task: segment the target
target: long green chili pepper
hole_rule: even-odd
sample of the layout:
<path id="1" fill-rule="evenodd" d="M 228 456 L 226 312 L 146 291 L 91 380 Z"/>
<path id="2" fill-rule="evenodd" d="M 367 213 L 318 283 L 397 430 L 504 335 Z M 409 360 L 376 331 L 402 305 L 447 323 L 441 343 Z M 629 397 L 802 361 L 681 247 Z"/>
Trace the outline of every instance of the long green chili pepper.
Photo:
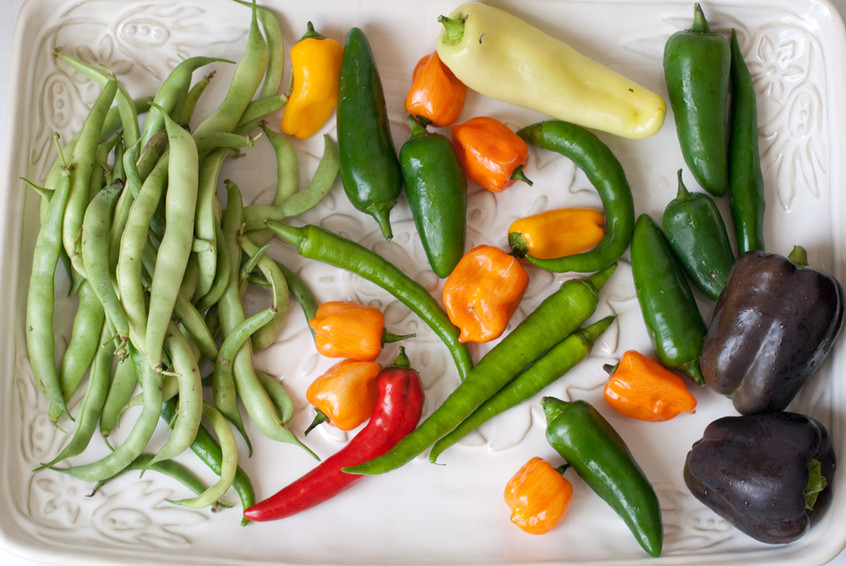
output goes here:
<path id="1" fill-rule="evenodd" d="M 443 341 L 451 353 L 461 378 L 465 378 L 473 364 L 468 347 L 458 341 L 459 331 L 450 321 L 445 312 L 426 289 L 406 275 L 392 264 L 374 252 L 356 243 L 317 226 L 311 225 L 298 228 L 271 221 L 267 224 L 281 239 L 295 245 L 299 254 L 306 258 L 313 259 L 350 271 L 380 286 L 402 302 L 423 320 Z"/>
<path id="2" fill-rule="evenodd" d="M 677 258 L 693 283 L 711 299 L 716 301 L 720 294 L 734 263 L 734 257 L 725 224 L 714 200 L 706 192 L 690 193 L 682 181 L 682 170 L 678 170 L 678 194 L 665 208 L 662 221 L 665 234 Z"/>
<path id="3" fill-rule="evenodd" d="M 435 462 L 439 454 L 490 419 L 499 414 L 531 398 L 552 383 L 564 375 L 587 357 L 596 341 L 617 317 L 612 315 L 604 318 L 588 326 L 573 333 L 553 347 L 532 363 L 528 367 L 491 397 L 449 433 L 437 441 L 432 448 L 429 455 L 430 462 Z"/>
<path id="4" fill-rule="evenodd" d="M 636 294 L 650 338 L 655 349 L 658 360 L 667 367 L 681 371 L 686 374 L 698 385 L 705 383 L 698 363 L 707 329 L 684 272 L 660 226 L 648 214 L 642 214 L 636 222 L 631 247 L 631 264 Z"/>
<path id="5" fill-rule="evenodd" d="M 549 443 L 597 495 L 607 502 L 625 522 L 643 549 L 652 556 L 660 556 L 663 545 L 663 527 L 660 504 L 653 488 L 633 457 L 622 438 L 596 409 L 585 401 L 565 402 L 553 397 L 544 397 L 541 403 L 547 419 L 546 438 Z"/>
<path id="6" fill-rule="evenodd" d="M 385 454 L 343 471 L 360 474 L 381 474 L 400 467 L 420 454 L 457 426 L 510 381 L 529 364 L 573 332 L 594 313 L 598 303 L 599 292 L 616 268 L 616 264 L 585 278 L 571 279 L 565 282 L 485 355 L 441 405 L 412 432 Z"/>
<path id="7" fill-rule="evenodd" d="M 735 30 L 732 30 L 731 43 L 731 99 L 729 115 L 730 132 L 729 139 L 729 203 L 738 251 L 738 255 L 755 250 L 765 250 L 764 234 L 765 190 L 758 141 L 758 119 L 756 94 L 751 76 L 738 43 Z"/>
<path id="8" fill-rule="evenodd" d="M 730 48 L 728 40 L 720 34 L 711 31 L 699 2 L 694 5 L 693 21 L 690 29 L 679 31 L 670 36 L 665 44 L 663 64 L 669 99 L 673 112 L 679 142 L 684 160 L 697 182 L 707 191 L 716 196 L 724 195 L 728 187 L 728 143 L 727 120 L 730 68 Z"/>
<path id="9" fill-rule="evenodd" d="M 586 273 L 602 269 L 616 262 L 629 246 L 635 219 L 633 196 L 623 167 L 611 150 L 593 133 L 580 126 L 560 121 L 547 121 L 528 126 L 516 132 L 526 141 L 542 148 L 558 152 L 572 160 L 585 174 L 600 196 L 606 216 L 605 235 L 595 247 L 585 252 L 554 259 L 539 259 L 529 255 L 525 258 L 537 266 L 555 272 L 573 271 Z"/>
<path id="10" fill-rule="evenodd" d="M 467 178 L 451 141 L 444 135 L 428 131 L 415 117 L 408 116 L 412 137 L 403 144 L 399 154 L 408 202 L 424 249 L 430 265 L 437 276 L 443 278 L 450 274 L 465 252 L 467 195 Z"/>
<path id="11" fill-rule="evenodd" d="M 348 32 L 341 65 L 337 111 L 337 124 L 341 177 L 345 191 L 352 205 L 357 209 L 374 217 L 386 239 L 391 239 L 390 212 L 400 196 L 403 181 L 401 169 L 391 134 L 384 93 L 379 75 L 368 40 L 361 29 L 354 27 Z"/>

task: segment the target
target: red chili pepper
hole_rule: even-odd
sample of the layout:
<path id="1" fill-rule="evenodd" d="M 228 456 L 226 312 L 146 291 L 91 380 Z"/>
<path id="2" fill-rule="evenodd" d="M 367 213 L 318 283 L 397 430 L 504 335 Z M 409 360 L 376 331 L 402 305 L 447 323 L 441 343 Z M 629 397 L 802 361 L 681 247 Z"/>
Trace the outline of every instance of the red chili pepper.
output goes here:
<path id="1" fill-rule="evenodd" d="M 422 413 L 424 394 L 419 374 L 408 366 L 408 361 L 402 349 L 400 355 L 393 366 L 384 369 L 377 380 L 378 396 L 377 403 L 369 422 L 346 446 L 300 478 L 266 499 L 244 510 L 244 517 L 251 521 L 269 521 L 287 517 L 317 505 L 337 495 L 364 477 L 363 475 L 350 474 L 342 471 L 345 467 L 357 465 L 385 453 L 416 427 Z"/>

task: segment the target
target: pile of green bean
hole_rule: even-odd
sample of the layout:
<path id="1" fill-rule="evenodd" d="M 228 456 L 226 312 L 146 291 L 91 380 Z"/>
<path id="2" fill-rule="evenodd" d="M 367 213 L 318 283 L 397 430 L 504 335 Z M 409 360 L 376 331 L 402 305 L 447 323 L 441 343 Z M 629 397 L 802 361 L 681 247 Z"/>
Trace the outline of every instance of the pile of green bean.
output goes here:
<path id="1" fill-rule="evenodd" d="M 101 91 L 78 132 L 62 146 L 40 192 L 42 200 L 41 227 L 35 244 L 26 313 L 27 347 L 34 378 L 49 402 L 53 422 L 69 415 L 72 428 L 60 453 L 44 465 L 98 485 L 126 471 L 152 469 L 178 478 L 196 494 L 175 503 L 197 508 L 214 505 L 233 486 L 245 507 L 254 501 L 249 480 L 238 464 L 237 431 L 250 447 L 240 407 L 263 434 L 272 439 L 305 447 L 287 425 L 294 412 L 290 397 L 277 380 L 253 368 L 253 351 L 269 346 L 280 334 L 291 292 L 309 314 L 315 307 L 313 297 L 296 275 L 264 252 L 272 232 L 264 228 L 267 219 L 278 221 L 301 214 L 319 202 L 337 180 L 339 168 L 336 144 L 325 136 L 324 154 L 310 184 L 300 190 L 297 156 L 288 139 L 268 128 L 261 119 L 285 105 L 286 97 L 280 91 L 284 62 L 281 30 L 274 14 L 253 4 L 245 52 L 237 65 L 222 104 L 201 121 L 193 112 L 212 75 L 194 81 L 194 71 L 223 60 L 207 57 L 190 57 L 173 68 L 152 98 L 133 99 L 110 71 L 55 49 L 56 58 L 97 83 Z M 222 164 L 253 144 L 257 134 L 271 142 L 277 159 L 278 180 L 272 204 L 244 206 L 238 184 L 227 179 L 225 209 L 217 193 Z M 54 318 L 57 278 L 63 264 L 78 303 L 68 347 L 58 360 L 55 353 Z M 140 404 L 141 410 L 126 438 L 101 459 L 68 467 L 56 465 L 85 451 L 98 428 L 107 439 L 127 407 Z M 215 484 L 205 487 L 189 470 L 172 459 L 190 449 L 220 477 Z M 248 317 L 242 297 L 251 284 L 271 289 L 271 305 Z M 150 454 L 159 418 L 168 423 L 168 438 Z M 72 416 L 71 398 L 82 398 Z M 200 375 L 203 367 L 213 367 L 209 376 Z"/>

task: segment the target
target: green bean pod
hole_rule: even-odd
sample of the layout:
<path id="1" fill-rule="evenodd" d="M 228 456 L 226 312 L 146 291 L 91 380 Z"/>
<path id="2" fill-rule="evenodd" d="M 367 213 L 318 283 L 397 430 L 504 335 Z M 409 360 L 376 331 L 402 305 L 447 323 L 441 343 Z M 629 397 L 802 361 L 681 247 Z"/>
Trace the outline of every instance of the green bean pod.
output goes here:
<path id="1" fill-rule="evenodd" d="M 461 378 L 465 377 L 473 366 L 472 358 L 466 345 L 458 341 L 459 333 L 437 301 L 431 296 L 427 290 L 392 264 L 374 252 L 354 242 L 314 225 L 298 228 L 271 221 L 267 224 L 281 239 L 295 245 L 299 254 L 354 273 L 378 285 L 403 303 L 423 320 L 441 339 L 450 351 Z"/>
<path id="2" fill-rule="evenodd" d="M 570 279 L 566 281 L 488 352 L 468 374 L 464 381 L 450 394 L 442 404 L 413 431 L 383 455 L 343 470 L 348 473 L 365 474 L 381 474 L 400 467 L 413 459 L 451 431 L 508 383 L 528 365 L 573 332 L 595 312 L 600 290 L 616 268 L 616 264 L 585 278 Z"/>
<path id="3" fill-rule="evenodd" d="M 594 344 L 617 317 L 612 315 L 576 331 L 550 349 L 529 365 L 518 375 L 485 402 L 455 428 L 436 442 L 429 453 L 429 460 L 434 463 L 442 452 L 495 416 L 513 407 L 530 399 L 571 370 L 588 356 Z"/>
<path id="4" fill-rule="evenodd" d="M 649 554 L 656 557 L 661 555 L 663 544 L 663 526 L 660 503 L 652 486 L 630 452 L 624 441 L 602 415 L 591 405 L 584 401 L 565 402 L 553 397 L 544 397 L 541 403 L 547 419 L 546 437 L 548 442 L 566 461 L 595 493 L 605 501 L 622 518 L 644 550 Z"/>
<path id="5" fill-rule="evenodd" d="M 678 170 L 678 194 L 665 208 L 662 221 L 665 234 L 677 258 L 692 282 L 712 300 L 716 301 L 723 288 L 734 263 L 734 256 L 726 228 L 719 210 L 713 199 L 705 193 L 690 193 L 682 181 L 682 170 Z"/>
<path id="6" fill-rule="evenodd" d="M 631 264 L 636 294 L 647 329 L 658 359 L 664 366 L 684 372 L 698 385 L 705 383 L 698 364 L 707 328 L 685 274 L 660 226 L 648 214 L 642 214 L 636 222 L 631 247 Z"/>
<path id="7" fill-rule="evenodd" d="M 735 30 L 732 30 L 731 45 L 731 89 L 729 155 L 729 202 L 734 231 L 739 255 L 752 250 L 765 250 L 764 233 L 765 191 L 758 140 L 758 119 L 756 94 L 751 76 L 738 43 Z"/>
<path id="8" fill-rule="evenodd" d="M 338 143 L 340 155 L 340 171 L 344 189 L 352 205 L 358 210 L 374 217 L 386 239 L 391 239 L 390 212 L 399 198 L 402 188 L 402 173 L 391 133 L 383 88 L 370 45 L 363 31 L 354 26 L 348 33 L 343 52 L 339 83 L 337 114 Z"/>
<path id="9" fill-rule="evenodd" d="M 430 132 L 413 116 L 408 116 L 412 137 L 403 144 L 399 154 L 407 198 L 417 230 L 430 265 L 437 276 L 443 278 L 450 274 L 465 252 L 467 196 L 467 178 L 451 141 L 441 134 Z"/>
<path id="10" fill-rule="evenodd" d="M 711 30 L 698 1 L 694 6 L 693 22 L 690 29 L 679 31 L 670 36 L 665 44 L 663 64 L 669 99 L 673 113 L 679 142 L 684 160 L 697 182 L 707 191 L 715 196 L 724 196 L 728 187 L 728 140 L 727 121 L 730 74 L 730 47 L 727 38 Z"/>
<path id="11" fill-rule="evenodd" d="M 585 273 L 596 271 L 615 263 L 627 249 L 631 240 L 635 217 L 633 196 L 623 167 L 611 150 L 593 133 L 578 125 L 560 121 L 547 121 L 528 126 L 516 132 L 526 141 L 544 149 L 555 151 L 572 160 L 585 174 L 600 196 L 606 219 L 605 234 L 595 247 L 585 252 L 554 259 L 539 259 L 527 254 L 526 259 L 535 265 L 554 272 L 576 271 Z"/>
<path id="12" fill-rule="evenodd" d="M 132 358 L 128 357 L 118 361 L 107 394 L 100 416 L 100 433 L 106 439 L 118 425 L 120 418 L 129 402 L 138 383 L 135 366 Z"/>

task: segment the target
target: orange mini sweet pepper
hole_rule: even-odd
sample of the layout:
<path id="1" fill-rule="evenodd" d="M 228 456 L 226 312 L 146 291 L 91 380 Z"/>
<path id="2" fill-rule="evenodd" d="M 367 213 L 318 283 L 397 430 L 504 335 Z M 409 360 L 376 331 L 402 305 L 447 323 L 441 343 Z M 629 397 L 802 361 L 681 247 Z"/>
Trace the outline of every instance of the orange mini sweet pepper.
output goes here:
<path id="1" fill-rule="evenodd" d="M 338 98 L 338 89 L 343 47 L 338 41 L 323 36 L 316 32 L 310 21 L 307 31 L 291 49 L 292 77 L 292 88 L 281 121 L 281 128 L 283 132 L 298 139 L 305 139 L 315 134 L 327 121 L 336 107 Z"/>
<path id="2" fill-rule="evenodd" d="M 490 191 L 499 193 L 519 180 L 532 184 L 522 172 L 528 161 L 528 147 L 525 141 L 500 120 L 486 116 L 480 116 L 451 127 L 452 136 L 456 151 L 468 177 Z"/>
<path id="3" fill-rule="evenodd" d="M 385 329 L 384 315 L 378 308 L 345 301 L 330 301 L 321 304 L 309 324 L 314 331 L 314 342 L 319 353 L 329 358 L 348 358 L 360 361 L 374 361 L 381 351 Z"/>
<path id="4" fill-rule="evenodd" d="M 376 380 L 383 367 L 375 362 L 346 359 L 337 363 L 314 381 L 307 390 L 306 399 L 315 407 L 317 414 L 311 425 L 306 429 L 305 434 L 322 422 L 327 422 L 344 431 L 352 430 L 367 420 L 373 412 L 377 398 Z"/>
<path id="5" fill-rule="evenodd" d="M 440 127 L 452 125 L 458 118 L 465 102 L 467 87 L 459 80 L 455 76 L 441 61 L 436 51 L 420 59 L 415 68 L 412 75 L 412 83 L 405 102 L 405 108 L 408 113 L 416 117 L 422 117 L 432 124 Z"/>
<path id="6" fill-rule="evenodd" d="M 622 414 L 640 420 L 657 422 L 671 419 L 683 412 L 693 413 L 697 404 L 696 398 L 689 392 L 683 379 L 656 361 L 634 350 L 630 350 L 625 352 L 617 366 L 605 366 L 610 375 L 603 391 L 604 398 L 613 409 Z"/>
<path id="7" fill-rule="evenodd" d="M 508 230 L 508 240 L 513 252 L 521 257 L 527 254 L 540 259 L 554 259 L 584 252 L 593 248 L 605 235 L 605 216 L 600 210 L 584 208 L 560 208 L 546 211 L 533 215 L 520 218 L 513 222 Z"/>
<path id="8" fill-rule="evenodd" d="M 500 336 L 519 305 L 528 285 L 528 273 L 518 260 L 497 247 L 486 245 L 478 245 L 463 256 L 445 282 L 443 290 L 443 300 L 449 319 L 460 329 L 459 342 L 487 342 Z"/>
<path id="9" fill-rule="evenodd" d="M 563 470 L 554 468 L 550 463 L 539 457 L 532 457 L 508 482 L 504 492 L 505 501 L 511 509 L 511 522 L 530 534 L 544 534 L 559 524 L 568 511 L 573 495 L 573 486 L 562 474 Z"/>

